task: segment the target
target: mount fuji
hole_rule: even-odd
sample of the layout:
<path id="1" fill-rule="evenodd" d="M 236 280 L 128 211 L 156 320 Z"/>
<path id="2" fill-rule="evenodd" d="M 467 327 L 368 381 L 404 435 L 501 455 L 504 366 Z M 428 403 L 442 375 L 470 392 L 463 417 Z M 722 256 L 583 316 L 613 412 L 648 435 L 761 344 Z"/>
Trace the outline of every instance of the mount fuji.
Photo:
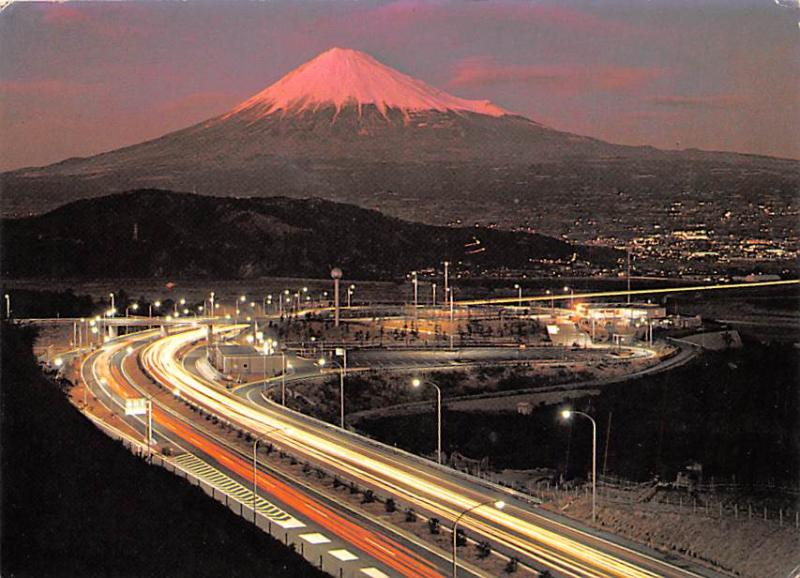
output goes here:
<path id="1" fill-rule="evenodd" d="M 364 52 L 333 47 L 220 116 L 143 143 L 84 158 L 73 158 L 45 167 L 21 169 L 1 175 L 3 212 L 11 215 L 44 210 L 76 199 L 147 187 L 191 191 L 212 195 L 321 197 L 380 209 L 398 216 L 441 223 L 453 217 L 446 209 L 455 201 L 474 208 L 467 218 L 505 195 L 535 200 L 540 194 L 539 179 L 530 173 L 574 173 L 589 165 L 604 173 L 586 178 L 605 187 L 615 186 L 612 177 L 622 166 L 642 173 L 642 164 L 667 161 L 728 163 L 733 159 L 748 162 L 761 157 L 696 151 L 662 151 L 649 147 L 622 146 L 553 129 L 488 102 L 456 97 L 382 64 Z M 545 194 L 564 192 L 551 180 Z M 588 183 L 566 181 L 572 189 Z"/>

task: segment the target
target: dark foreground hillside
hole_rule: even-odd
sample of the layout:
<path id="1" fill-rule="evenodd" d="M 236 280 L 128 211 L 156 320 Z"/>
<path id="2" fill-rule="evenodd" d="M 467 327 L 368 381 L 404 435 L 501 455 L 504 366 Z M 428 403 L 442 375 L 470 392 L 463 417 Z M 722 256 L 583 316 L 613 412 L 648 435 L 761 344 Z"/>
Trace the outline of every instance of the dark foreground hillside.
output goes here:
<path id="1" fill-rule="evenodd" d="M 220 198 L 157 190 L 144 190 L 71 203 L 44 215 L 0 221 L 0 239 L 2 243 L 2 273 L 9 277 L 59 277 L 112 278 L 116 277 L 255 278 L 267 276 L 326 277 L 332 266 L 341 266 L 350 279 L 400 278 L 411 271 L 440 266 L 444 259 L 458 264 L 460 272 L 482 273 L 506 269 L 531 269 L 539 261 L 576 259 L 613 267 L 621 255 L 612 249 L 576 246 L 542 235 L 474 227 L 440 227 L 399 220 L 374 211 L 318 199 L 295 200 L 282 197 L 258 198 Z"/>
<path id="2" fill-rule="evenodd" d="M 328 576 L 312 568 L 300 557 L 233 514 L 199 490 L 162 469 L 149 466 L 98 431 L 68 404 L 62 393 L 38 372 L 31 350 L 33 332 L 4 325 L 2 337 L 2 381 L 0 385 L 2 408 L 2 540 L 0 544 L 0 574 L 5 577 L 184 576 L 258 576 L 305 577 Z"/>

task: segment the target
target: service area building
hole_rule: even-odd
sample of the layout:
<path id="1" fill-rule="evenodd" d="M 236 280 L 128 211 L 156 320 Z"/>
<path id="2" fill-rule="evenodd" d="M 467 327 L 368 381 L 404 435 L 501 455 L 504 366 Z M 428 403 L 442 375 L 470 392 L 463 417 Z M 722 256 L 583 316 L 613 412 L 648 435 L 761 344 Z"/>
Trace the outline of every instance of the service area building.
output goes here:
<path id="1" fill-rule="evenodd" d="M 265 355 L 254 347 L 230 344 L 221 344 L 215 346 L 212 351 L 211 361 L 215 368 L 224 374 L 231 375 L 265 374 L 271 376 L 280 374 L 282 370 L 282 358 L 281 354 Z"/>

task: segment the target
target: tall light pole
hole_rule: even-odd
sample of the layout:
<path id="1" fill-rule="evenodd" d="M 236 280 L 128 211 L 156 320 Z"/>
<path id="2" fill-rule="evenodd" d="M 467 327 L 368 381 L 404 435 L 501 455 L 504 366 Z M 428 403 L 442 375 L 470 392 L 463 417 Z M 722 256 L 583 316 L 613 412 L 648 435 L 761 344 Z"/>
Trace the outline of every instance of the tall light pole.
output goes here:
<path id="1" fill-rule="evenodd" d="M 138 311 L 139 306 L 138 303 L 133 303 L 133 304 L 126 307 L 125 317 L 130 317 L 130 310 L 133 309 L 133 311 Z"/>
<path id="2" fill-rule="evenodd" d="M 572 306 L 574 298 L 574 289 L 573 289 L 568 286 L 564 286 L 563 289 L 565 295 L 568 291 L 570 295 L 569 299 L 570 307 Z"/>
<path id="3" fill-rule="evenodd" d="M 626 273 L 627 283 L 627 303 L 630 304 L 631 302 L 631 254 L 629 246 L 626 250 L 627 269 Z"/>
<path id="4" fill-rule="evenodd" d="M 450 313 L 450 321 L 453 322 L 454 320 L 454 289 L 453 287 L 449 287 L 448 289 L 450 305 L 449 307 Z"/>
<path id="5" fill-rule="evenodd" d="M 411 274 L 413 289 L 414 312 L 414 316 L 416 319 L 418 312 L 417 314 L 418 300 L 418 275 L 416 271 L 412 271 Z"/>
<path id="6" fill-rule="evenodd" d="M 462 518 L 480 507 L 492 504 L 497 510 L 503 510 L 505 506 L 504 501 L 486 500 L 475 505 L 461 512 L 455 520 L 453 525 L 452 536 L 453 578 L 457 578 L 458 563 L 457 562 L 457 527 Z"/>
<path id="7" fill-rule="evenodd" d="M 115 295 L 113 292 L 109 293 L 109 294 L 111 306 L 111 310 L 114 311 L 115 309 Z"/>
<path id="8" fill-rule="evenodd" d="M 339 289 L 340 281 L 343 275 L 342 269 L 335 267 L 331 271 L 330 275 L 334 282 L 334 307 L 335 327 L 339 327 L 340 321 L 340 304 Z"/>
<path id="9" fill-rule="evenodd" d="M 574 415 L 580 415 L 590 420 L 592 424 L 592 508 L 592 522 L 596 523 L 596 486 L 597 480 L 596 473 L 597 451 L 597 425 L 595 419 L 586 413 L 569 409 L 563 409 L 560 416 L 565 420 L 569 420 Z"/>
<path id="10" fill-rule="evenodd" d="M 515 283 L 514 287 L 518 292 L 518 307 L 522 307 L 522 289 L 520 285 Z"/>
<path id="11" fill-rule="evenodd" d="M 418 378 L 414 378 L 411 383 L 412 387 L 417 388 L 424 384 L 430 385 L 436 389 L 437 395 L 437 463 L 441 465 L 442 461 L 442 399 L 440 387 L 430 380 L 422 380 Z"/>
<path id="12" fill-rule="evenodd" d="M 355 289 L 355 285 L 352 284 L 348 287 L 347 292 L 347 307 L 350 308 L 351 306 L 351 298 L 354 293 Z"/>
<path id="13" fill-rule="evenodd" d="M 345 377 L 347 369 L 347 352 L 345 348 L 335 348 L 335 355 L 342 357 L 342 362 L 334 361 L 335 364 L 339 367 L 340 373 L 340 427 L 345 430 L 345 397 L 344 393 L 345 389 Z M 321 357 L 318 361 L 318 365 L 322 368 L 327 362 L 325 358 Z"/>
<path id="14" fill-rule="evenodd" d="M 11 307 L 10 294 L 6 293 L 4 296 L 5 300 L 6 310 L 6 318 L 9 319 L 11 318 Z"/>
<path id="15" fill-rule="evenodd" d="M 436 307 L 436 296 L 437 284 L 432 282 L 431 286 L 432 290 L 432 307 Z"/>
<path id="16" fill-rule="evenodd" d="M 554 297 L 551 290 L 549 289 L 547 290 L 546 291 L 546 295 L 550 295 L 551 309 L 551 315 L 555 314 L 554 313 Z"/>
<path id="17" fill-rule="evenodd" d="M 286 353 L 285 343 L 281 351 L 282 363 L 281 386 L 281 403 L 284 407 L 286 404 L 285 396 L 286 390 L 286 374 L 287 370 Z"/>
<path id="18" fill-rule="evenodd" d="M 444 291 L 446 297 L 449 293 L 449 265 L 450 265 L 449 261 L 443 261 L 444 269 Z"/>

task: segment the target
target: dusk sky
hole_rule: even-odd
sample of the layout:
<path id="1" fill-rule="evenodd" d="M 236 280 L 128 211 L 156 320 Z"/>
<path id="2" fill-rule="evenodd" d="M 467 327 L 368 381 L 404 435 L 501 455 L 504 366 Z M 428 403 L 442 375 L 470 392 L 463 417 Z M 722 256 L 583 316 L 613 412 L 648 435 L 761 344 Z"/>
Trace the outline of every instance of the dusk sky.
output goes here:
<path id="1" fill-rule="evenodd" d="M 731 1 L 523 2 L 458 2 L 148 2 L 11 3 L 0 14 L 0 170 L 46 164 L 72 156 L 85 156 L 143 141 L 222 113 L 326 49 L 336 45 L 366 51 L 387 65 L 461 97 L 486 100 L 550 126 L 619 143 L 729 150 L 800 158 L 798 6 L 772 0 Z"/>

